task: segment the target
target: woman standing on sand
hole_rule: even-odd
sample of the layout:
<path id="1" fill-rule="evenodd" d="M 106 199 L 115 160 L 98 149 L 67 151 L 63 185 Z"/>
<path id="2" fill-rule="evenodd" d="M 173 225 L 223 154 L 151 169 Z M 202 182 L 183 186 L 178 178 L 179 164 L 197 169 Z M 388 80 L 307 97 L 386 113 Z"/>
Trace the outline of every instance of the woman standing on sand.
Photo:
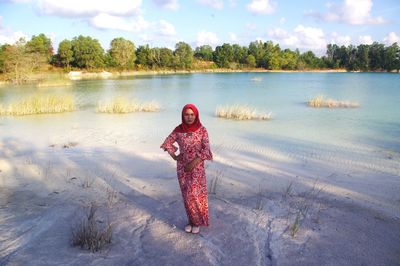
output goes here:
<path id="1" fill-rule="evenodd" d="M 177 175 L 188 219 L 188 223 L 185 227 L 186 232 L 196 234 L 200 232 L 199 226 L 208 226 L 208 201 L 206 183 L 206 178 L 204 164 L 204 160 L 212 160 L 212 155 L 209 144 L 208 134 L 206 129 L 200 122 L 198 110 L 193 104 L 188 104 L 183 107 L 182 114 L 182 123 L 174 129 L 161 146 L 161 148 L 168 152 L 173 159 L 177 161 Z M 175 154 L 178 149 L 174 144 L 176 141 L 179 147 L 179 154 Z"/>

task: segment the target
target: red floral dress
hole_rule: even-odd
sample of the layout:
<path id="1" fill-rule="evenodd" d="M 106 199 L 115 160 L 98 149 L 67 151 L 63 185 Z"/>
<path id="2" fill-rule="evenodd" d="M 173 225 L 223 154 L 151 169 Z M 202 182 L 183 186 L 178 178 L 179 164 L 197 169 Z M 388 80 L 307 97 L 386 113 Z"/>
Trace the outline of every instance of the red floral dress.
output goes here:
<path id="1" fill-rule="evenodd" d="M 197 226 L 208 226 L 208 202 L 205 171 L 204 164 L 204 160 L 212 160 L 212 155 L 209 144 L 208 134 L 206 128 L 201 127 L 194 132 L 186 133 L 173 132 L 169 135 L 161 146 L 161 148 L 170 153 L 174 153 L 179 149 L 173 144 L 177 142 L 182 159 L 177 162 L 177 174 L 180 187 L 182 194 L 185 207 L 188 218 L 190 224 Z M 185 172 L 184 169 L 185 165 L 197 157 L 203 161 L 197 165 L 191 172 Z"/>

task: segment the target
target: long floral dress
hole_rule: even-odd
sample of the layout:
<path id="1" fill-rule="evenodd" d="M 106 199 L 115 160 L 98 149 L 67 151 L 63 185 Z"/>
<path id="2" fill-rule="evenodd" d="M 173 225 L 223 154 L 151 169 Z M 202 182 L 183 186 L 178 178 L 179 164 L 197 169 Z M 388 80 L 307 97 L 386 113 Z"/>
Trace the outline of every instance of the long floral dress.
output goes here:
<path id="1" fill-rule="evenodd" d="M 201 127 L 194 132 L 186 133 L 173 132 L 169 135 L 161 146 L 166 151 L 170 153 L 174 153 L 179 149 L 173 144 L 177 142 L 182 159 L 177 162 L 177 174 L 180 187 L 182 194 L 185 207 L 188 218 L 190 224 L 197 226 L 208 226 L 208 201 L 205 170 L 204 165 L 204 160 L 212 160 L 212 155 L 209 144 L 208 134 L 206 128 Z M 203 160 L 190 172 L 185 172 L 184 169 L 185 165 L 197 157 Z"/>

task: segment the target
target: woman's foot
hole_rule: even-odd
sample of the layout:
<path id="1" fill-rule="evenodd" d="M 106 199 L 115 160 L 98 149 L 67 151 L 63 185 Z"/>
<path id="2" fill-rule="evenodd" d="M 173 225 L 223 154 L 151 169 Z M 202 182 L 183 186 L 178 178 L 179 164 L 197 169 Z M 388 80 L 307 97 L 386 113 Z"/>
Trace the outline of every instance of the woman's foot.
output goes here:
<path id="1" fill-rule="evenodd" d="M 188 224 L 189 225 L 186 225 L 184 229 L 186 231 L 184 232 L 190 233 L 192 230 L 192 225 Z"/>
<path id="2" fill-rule="evenodd" d="M 192 226 L 192 228 L 191 233 L 196 234 L 198 234 L 200 231 L 200 227 L 198 226 Z"/>

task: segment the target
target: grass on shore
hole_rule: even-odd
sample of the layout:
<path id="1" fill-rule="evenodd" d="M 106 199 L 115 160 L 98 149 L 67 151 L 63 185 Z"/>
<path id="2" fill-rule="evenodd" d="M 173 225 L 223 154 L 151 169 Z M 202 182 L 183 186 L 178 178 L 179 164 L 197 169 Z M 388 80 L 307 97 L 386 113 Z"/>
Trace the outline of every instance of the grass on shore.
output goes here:
<path id="1" fill-rule="evenodd" d="M 271 113 L 258 114 L 255 108 L 252 108 L 248 106 L 244 105 L 228 105 L 224 106 L 217 106 L 215 113 L 216 116 L 218 117 L 237 120 L 270 120 L 272 117 Z"/>
<path id="2" fill-rule="evenodd" d="M 15 102 L 11 103 L 6 106 L 0 104 L 0 115 L 9 115 L 20 116 L 24 115 L 45 114 L 68 112 L 72 112 L 75 108 L 74 101 L 72 96 L 64 95 L 49 95 L 45 96 L 39 95 L 33 95 L 33 96 L 25 98 Z"/>
<path id="3" fill-rule="evenodd" d="M 110 102 L 103 103 L 99 102 L 95 112 L 102 113 L 106 113 L 121 114 L 135 112 L 156 112 L 160 110 L 159 104 L 155 101 L 146 102 L 142 102 L 135 100 L 127 100 L 121 97 L 117 97 Z"/>
<path id="4" fill-rule="evenodd" d="M 111 243 L 112 237 L 112 227 L 109 222 L 103 225 L 98 223 L 96 217 L 97 207 L 93 202 L 89 208 L 87 215 L 82 216 L 80 221 L 71 229 L 72 238 L 71 241 L 72 246 L 79 246 L 84 249 L 87 249 L 93 252 L 98 251 L 102 249 L 107 245 Z"/>
<path id="5" fill-rule="evenodd" d="M 354 108 L 359 106 L 360 105 L 356 102 L 344 101 L 333 100 L 335 99 L 326 98 L 323 94 L 313 98 L 308 101 L 307 104 L 309 107 L 322 108 L 320 107 L 331 108 Z"/>

